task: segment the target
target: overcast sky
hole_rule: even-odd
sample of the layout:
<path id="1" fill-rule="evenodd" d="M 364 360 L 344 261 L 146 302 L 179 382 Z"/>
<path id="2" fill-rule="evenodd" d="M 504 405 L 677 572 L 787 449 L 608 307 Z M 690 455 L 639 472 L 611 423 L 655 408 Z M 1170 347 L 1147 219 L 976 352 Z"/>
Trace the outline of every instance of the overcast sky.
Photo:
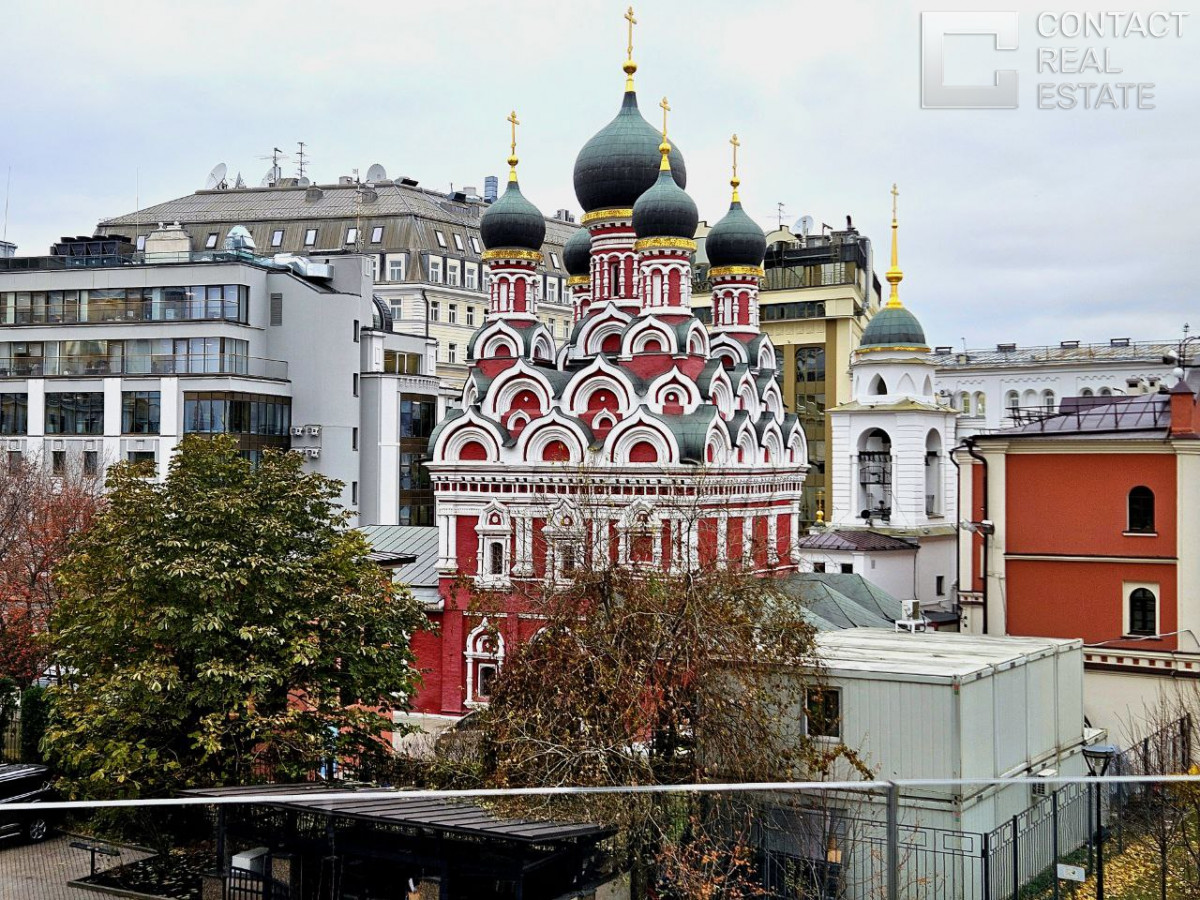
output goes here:
<path id="1" fill-rule="evenodd" d="M 765 227 L 773 227 L 780 201 L 785 225 L 808 213 L 820 224 L 842 225 L 847 214 L 875 243 L 877 266 L 886 268 L 891 183 L 900 184 L 902 295 L 935 344 L 1054 343 L 1066 339 L 1173 339 L 1187 320 L 1200 330 L 1192 264 L 1200 241 L 1200 2 L 1126 6 L 1122 9 L 1187 11 L 1180 37 L 1040 38 L 1035 25 L 1043 5 L 984 2 L 714 2 L 642 0 L 636 4 L 635 56 L 641 110 L 656 124 L 659 98 L 670 97 L 672 136 L 688 161 L 689 191 L 710 223 L 726 209 L 730 133 L 739 134 L 743 205 Z M 521 186 L 545 212 L 577 207 L 570 174 L 578 148 L 614 115 L 622 97 L 626 2 L 476 2 L 134 2 L 119 4 L 4 0 L 0 8 L 0 51 L 6 100 L 0 122 L 0 193 L 11 166 L 7 238 L 24 254 L 43 254 L 60 234 L 90 233 L 97 221 L 192 192 L 218 161 L 256 185 L 270 164 L 260 158 L 277 146 L 294 155 L 282 168 L 293 175 L 296 141 L 307 142 L 315 180 L 327 181 L 375 163 L 434 187 L 477 185 L 489 174 L 504 175 L 510 108 L 520 113 Z M 987 36 L 947 38 L 946 82 L 989 84 L 993 69 L 1017 70 L 1021 105 L 1015 110 L 933 110 L 920 107 L 921 10 L 1018 9 L 1020 49 L 996 52 Z M 1153 82 L 1155 110 L 1037 109 L 1037 82 Z M 1038 47 L 1104 48 L 1122 73 L 1037 74 Z"/>

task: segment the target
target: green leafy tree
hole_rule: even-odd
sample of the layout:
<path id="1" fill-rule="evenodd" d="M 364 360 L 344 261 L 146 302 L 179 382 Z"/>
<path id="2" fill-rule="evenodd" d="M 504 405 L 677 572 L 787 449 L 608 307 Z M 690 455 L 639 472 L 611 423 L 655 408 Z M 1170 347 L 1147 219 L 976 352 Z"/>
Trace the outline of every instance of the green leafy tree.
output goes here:
<path id="1" fill-rule="evenodd" d="M 144 796 L 184 787 L 303 777 L 333 757 L 366 765 L 388 753 L 393 709 L 405 703 L 419 681 L 408 636 L 427 623 L 418 603 L 368 559 L 365 538 L 345 527 L 349 514 L 336 503 L 341 485 L 321 475 L 303 473 L 298 455 L 267 451 L 258 466 L 241 457 L 233 440 L 185 437 L 163 483 L 155 483 L 138 465 L 122 464 L 109 470 L 107 507 L 57 571 L 63 597 L 51 620 L 51 650 L 69 677 L 50 691 L 52 714 L 44 745 L 50 759 L 67 775 L 77 796 Z"/>

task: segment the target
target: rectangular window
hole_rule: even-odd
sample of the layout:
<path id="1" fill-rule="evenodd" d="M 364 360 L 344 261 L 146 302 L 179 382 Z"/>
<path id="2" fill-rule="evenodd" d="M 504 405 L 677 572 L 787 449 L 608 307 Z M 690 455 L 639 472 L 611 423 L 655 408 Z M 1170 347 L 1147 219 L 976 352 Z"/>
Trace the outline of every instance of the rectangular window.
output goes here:
<path id="1" fill-rule="evenodd" d="M 357 505 L 359 501 L 359 481 L 352 481 L 351 488 L 351 500 L 352 504 Z"/>
<path id="2" fill-rule="evenodd" d="M 547 278 L 547 303 L 558 303 L 559 299 L 559 283 L 558 279 L 552 278 Z"/>
<path id="3" fill-rule="evenodd" d="M 827 568 L 826 563 L 822 562 L 814 562 L 813 567 L 814 573 L 825 573 Z"/>
<path id="4" fill-rule="evenodd" d="M 471 306 L 466 306 L 466 325 L 469 327 L 475 327 L 475 307 Z"/>
<path id="5" fill-rule="evenodd" d="M 126 460 L 131 463 L 144 463 L 148 462 L 152 464 L 155 462 L 155 455 L 154 451 L 129 451 L 126 455 Z"/>
<path id="6" fill-rule="evenodd" d="M 405 280 L 406 260 L 405 256 L 390 256 L 388 260 L 388 280 L 394 282 L 402 282 Z"/>
<path id="7" fill-rule="evenodd" d="M 442 270 L 442 258 L 430 257 L 428 263 L 429 272 L 428 275 L 428 280 L 433 283 L 442 283 L 443 279 Z"/>
<path id="8" fill-rule="evenodd" d="M 458 320 L 458 304 L 450 303 L 447 308 L 447 320 L 448 324 L 457 324 Z"/>
<path id="9" fill-rule="evenodd" d="M 471 236 L 470 240 L 473 251 L 476 255 L 481 255 L 481 248 L 479 238 L 476 236 Z"/>
<path id="10" fill-rule="evenodd" d="M 849 563 L 841 563 L 840 566 L 840 572 L 843 574 L 853 574 L 853 565 Z"/>
<path id="11" fill-rule="evenodd" d="M 306 247 L 312 247 L 315 245 L 317 237 L 317 229 L 313 228 L 305 230 L 304 245 Z"/>
<path id="12" fill-rule="evenodd" d="M 357 344 L 360 340 L 360 320 L 355 319 L 353 322 L 352 340 Z"/>
<path id="13" fill-rule="evenodd" d="M 381 243 L 383 239 L 384 227 L 382 226 L 375 226 L 372 228 L 370 241 L 374 244 Z"/>
<path id="14" fill-rule="evenodd" d="M 841 738 L 841 715 L 840 688 L 807 688 L 805 696 L 805 720 L 806 732 L 810 737 Z"/>
<path id="15" fill-rule="evenodd" d="M 360 393 L 360 377 L 359 373 L 353 373 L 352 378 L 352 391 L 354 397 L 358 397 Z"/>
<path id="16" fill-rule="evenodd" d="M 271 241 L 271 245 L 273 248 L 277 248 L 281 246 L 283 242 L 284 233 L 284 229 L 277 229 L 272 232 Z"/>
<path id="17" fill-rule="evenodd" d="M 457 363 L 457 352 L 458 348 L 456 343 L 448 343 L 447 348 L 447 362 L 451 364 Z"/>
<path id="18" fill-rule="evenodd" d="M 270 300 L 269 322 L 271 326 L 281 326 L 283 323 L 283 293 L 270 293 Z"/>
<path id="19" fill-rule="evenodd" d="M 435 230 L 435 235 L 438 245 L 442 248 L 447 248 L 447 244 L 445 236 L 443 232 L 439 230 Z"/>
<path id="20" fill-rule="evenodd" d="M 478 285 L 477 265 L 469 263 L 464 266 L 464 288 L 471 290 L 476 290 Z"/>
<path id="21" fill-rule="evenodd" d="M 99 455 L 97 451 L 91 450 L 84 450 L 82 460 L 82 472 L 84 476 L 93 477 L 99 473 Z"/>
<path id="22" fill-rule="evenodd" d="M 561 268 L 559 258 L 556 252 L 552 251 L 551 250 L 550 254 L 553 266 L 553 268 L 557 269 Z"/>
<path id="23" fill-rule="evenodd" d="M 945 576 L 941 575 L 935 576 L 935 588 L 937 596 L 944 596 L 945 592 Z"/>
<path id="24" fill-rule="evenodd" d="M 440 319 L 440 305 L 439 301 L 434 300 L 428 302 L 428 317 L 430 322 L 438 322 Z"/>
<path id="25" fill-rule="evenodd" d="M 432 432 L 436 410 L 436 404 L 434 400 L 415 395 L 402 395 L 400 409 L 400 438 L 420 438 L 427 439 Z"/>
<path id="26" fill-rule="evenodd" d="M 460 263 L 454 259 L 447 262 L 446 273 L 446 283 L 452 286 L 458 286 L 460 282 Z"/>
<path id="27" fill-rule="evenodd" d="M 352 427 L 352 450 L 357 451 L 359 448 L 359 431 L 358 427 Z"/>
<path id="28" fill-rule="evenodd" d="M 0 434 L 7 435 L 23 435 L 27 433 L 28 421 L 28 395 L 24 393 L 0 393 Z"/>
<path id="29" fill-rule="evenodd" d="M 347 245 L 352 245 L 357 243 L 358 237 L 358 229 L 355 227 L 348 227 L 346 230 L 344 243 Z"/>
<path id="30" fill-rule="evenodd" d="M 208 234 L 205 243 L 205 249 L 212 249 L 216 248 L 219 235 L 216 231 Z"/>
<path id="31" fill-rule="evenodd" d="M 66 473 L 66 454 L 65 450 L 55 450 L 51 452 L 52 473 L 54 476 L 63 477 Z"/>
<path id="32" fill-rule="evenodd" d="M 460 253 L 465 251 L 463 241 L 460 235 L 455 232 L 452 236 L 456 248 Z"/>
<path id="33" fill-rule="evenodd" d="M 161 403 L 159 391 L 123 391 L 122 396 L 122 434 L 160 434 Z"/>
<path id="34" fill-rule="evenodd" d="M 101 435 L 104 431 L 103 416 L 104 408 L 102 392 L 62 393 L 47 393 L 45 409 L 45 434 Z"/>
<path id="35" fill-rule="evenodd" d="M 24 456 L 21 450 L 10 450 L 7 454 L 7 464 L 10 469 L 18 467 L 23 463 Z"/>

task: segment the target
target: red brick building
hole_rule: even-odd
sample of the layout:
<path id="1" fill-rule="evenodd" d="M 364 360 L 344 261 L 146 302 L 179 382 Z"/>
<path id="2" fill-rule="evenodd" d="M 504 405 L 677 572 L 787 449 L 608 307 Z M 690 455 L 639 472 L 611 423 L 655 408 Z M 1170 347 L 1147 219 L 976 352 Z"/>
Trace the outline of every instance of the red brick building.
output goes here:
<path id="1" fill-rule="evenodd" d="M 960 595 L 971 631 L 995 634 L 1081 638 L 1085 641 L 1086 709 L 1093 723 L 1118 730 L 1156 699 L 1163 678 L 1200 677 L 1200 479 L 1200 420 L 1192 387 L 1182 381 L 1168 392 L 1141 395 L 1065 399 L 1058 409 L 1020 416 L 1018 426 L 969 439 L 967 449 L 957 451 L 961 467 L 960 519 L 965 525 L 960 543 Z"/>

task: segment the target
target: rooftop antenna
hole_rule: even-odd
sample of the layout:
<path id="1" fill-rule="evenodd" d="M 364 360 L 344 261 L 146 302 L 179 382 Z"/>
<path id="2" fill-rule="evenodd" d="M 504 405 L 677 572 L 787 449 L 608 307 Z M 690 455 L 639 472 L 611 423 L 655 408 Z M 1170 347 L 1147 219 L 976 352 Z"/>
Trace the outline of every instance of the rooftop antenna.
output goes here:
<path id="1" fill-rule="evenodd" d="M 225 163 L 218 163 L 211 171 L 206 180 L 205 186 L 205 190 L 222 190 L 226 188 L 227 184 L 225 178 L 227 171 L 227 167 Z"/>
<path id="2" fill-rule="evenodd" d="M 9 201 L 11 186 L 11 166 L 9 166 L 7 172 L 6 188 L 3 223 L 3 230 L 0 234 L 0 240 L 6 240 L 9 209 Z"/>
<path id="3" fill-rule="evenodd" d="M 777 230 L 782 228 L 782 222 L 785 215 L 785 206 L 784 202 L 780 201 L 777 204 L 776 216 L 777 214 Z"/>
<path id="4" fill-rule="evenodd" d="M 298 144 L 297 165 L 297 178 L 304 178 L 306 174 L 306 167 L 308 163 L 305 152 L 305 142 L 299 140 Z"/>
<path id="5" fill-rule="evenodd" d="M 261 183 L 262 187 L 272 187 L 280 181 L 282 174 L 279 164 L 281 158 L 287 159 L 287 154 L 275 146 L 271 154 L 257 157 L 264 160 L 270 159 L 272 163 L 271 167 L 265 175 Z"/>

